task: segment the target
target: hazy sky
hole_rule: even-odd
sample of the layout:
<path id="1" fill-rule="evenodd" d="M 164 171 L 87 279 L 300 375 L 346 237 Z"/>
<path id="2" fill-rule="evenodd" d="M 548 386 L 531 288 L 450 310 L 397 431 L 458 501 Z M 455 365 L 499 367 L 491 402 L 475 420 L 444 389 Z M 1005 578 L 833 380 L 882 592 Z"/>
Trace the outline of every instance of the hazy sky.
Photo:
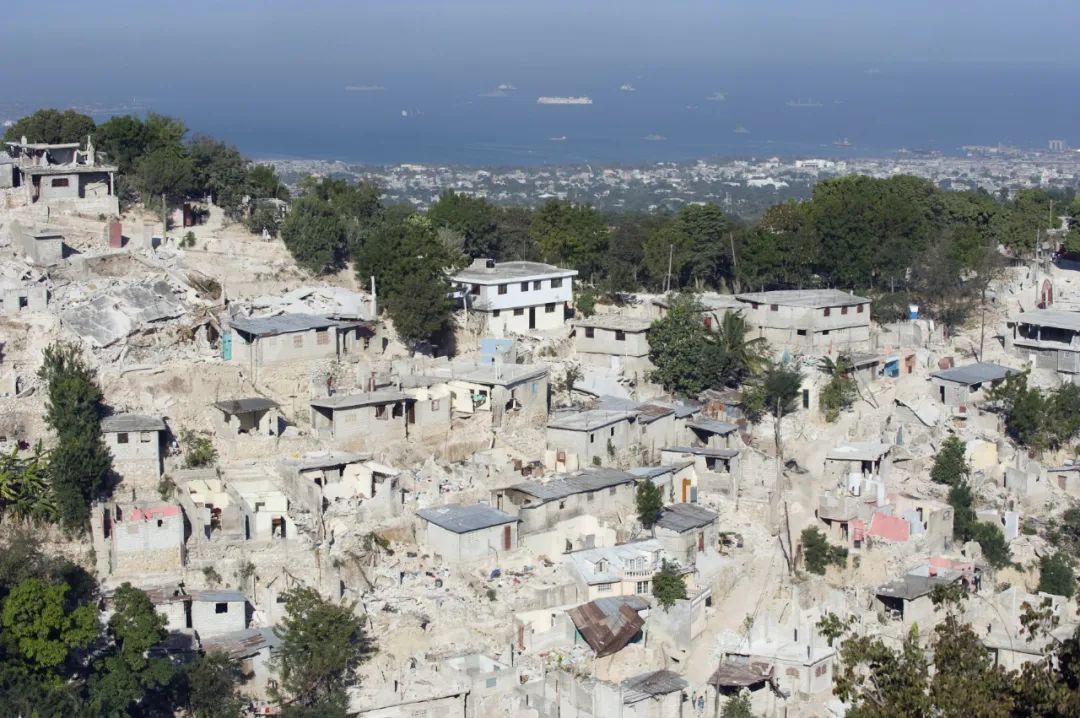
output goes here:
<path id="1" fill-rule="evenodd" d="M 1080 64 L 1074 36 L 1080 25 L 1080 3 L 1075 0 L 736 0 L 548 0 L 387 0 L 381 3 L 352 0 L 189 0 L 173 3 L 138 0 L 6 0 L 0 30 L 0 86 L 54 78 L 57 71 L 100 77 L 104 72 L 122 78 L 160 69 L 225 72 L 261 72 L 283 67 L 394 66 L 398 71 L 419 72 L 497 65 L 557 67 L 580 63 L 596 66 L 670 66 L 689 62 L 794 63 L 982 62 Z"/>

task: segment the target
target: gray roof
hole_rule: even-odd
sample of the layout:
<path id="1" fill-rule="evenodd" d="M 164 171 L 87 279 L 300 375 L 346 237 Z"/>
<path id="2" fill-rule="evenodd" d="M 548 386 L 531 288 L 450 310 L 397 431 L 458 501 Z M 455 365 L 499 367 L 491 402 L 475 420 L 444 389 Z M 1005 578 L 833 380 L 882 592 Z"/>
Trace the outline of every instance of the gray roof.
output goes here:
<path id="1" fill-rule="evenodd" d="M 634 467 L 628 469 L 628 472 L 639 478 L 648 478 L 653 479 L 667 474 L 674 473 L 689 466 L 693 466 L 693 461 L 687 460 L 685 461 L 659 466 Z"/>
<path id="2" fill-rule="evenodd" d="M 373 457 L 370 453 L 360 453 L 340 451 L 321 451 L 304 454 L 294 459 L 288 458 L 282 459 L 281 463 L 295 468 L 300 471 L 343 466 L 369 460 Z"/>
<path id="3" fill-rule="evenodd" d="M 410 395 L 394 390 L 377 390 L 379 391 L 345 395 L 337 395 L 313 400 L 309 402 L 311 406 L 316 407 L 334 409 L 346 409 L 393 403 L 411 399 Z"/>
<path id="4" fill-rule="evenodd" d="M 898 598 L 905 600 L 913 600 L 929 594 L 939 585 L 947 585 L 958 582 L 963 576 L 957 572 L 936 576 L 924 576 L 909 573 L 877 588 L 874 592 L 876 596 Z"/>
<path id="5" fill-rule="evenodd" d="M 841 461 L 876 461 L 888 454 L 893 446 L 879 442 L 848 442 L 839 445 L 829 450 L 826 455 L 826 459 Z"/>
<path id="6" fill-rule="evenodd" d="M 696 528 L 700 528 L 715 522 L 718 518 L 718 514 L 701 506 L 685 503 L 679 503 L 667 507 L 662 510 L 656 522 L 658 526 L 680 533 Z"/>
<path id="7" fill-rule="evenodd" d="M 505 524 L 518 522 L 517 518 L 485 504 L 475 504 L 466 506 L 455 504 L 450 504 L 442 506 L 422 509 L 416 512 L 419 517 L 444 529 L 459 534 L 466 533 Z"/>
<path id="8" fill-rule="evenodd" d="M 719 435 L 726 435 L 734 432 L 738 430 L 737 426 L 732 424 L 708 418 L 699 418 L 687 423 L 689 428 Z"/>
<path id="9" fill-rule="evenodd" d="M 153 431 L 163 431 L 167 428 L 161 417 L 135 414 L 122 414 L 105 417 L 101 421 L 101 430 L 106 433 Z"/>
<path id="10" fill-rule="evenodd" d="M 235 318 L 230 321 L 231 327 L 236 330 L 259 337 L 327 328 L 339 324 L 335 320 L 315 315 L 289 313 L 275 316 L 254 318 Z"/>
<path id="11" fill-rule="evenodd" d="M 573 321 L 574 326 L 589 327 L 610 330 L 618 330 L 635 333 L 647 331 L 653 323 L 648 319 L 620 314 L 601 314 L 590 317 Z"/>
<path id="12" fill-rule="evenodd" d="M 623 690 L 623 703 L 629 705 L 650 698 L 683 690 L 688 687 L 688 682 L 676 673 L 665 670 L 659 670 L 628 678 L 622 682 Z"/>
<path id="13" fill-rule="evenodd" d="M 682 453 L 686 454 L 728 459 L 733 458 L 739 454 L 739 451 L 735 449 L 719 448 L 719 449 L 700 447 L 693 447 L 675 446 L 673 447 L 665 447 L 660 450 L 664 452 Z"/>
<path id="14" fill-rule="evenodd" d="M 416 370 L 416 374 L 406 378 L 411 380 L 407 383 L 418 385 L 430 385 L 430 383 L 422 383 L 417 380 L 424 377 L 440 381 L 449 381 L 456 380 L 484 385 L 509 387 L 530 380 L 548 376 L 548 366 L 543 364 L 511 364 L 499 362 L 491 364 L 481 364 L 477 362 L 465 360 L 452 362 L 451 364 Z"/>
<path id="15" fill-rule="evenodd" d="M 242 592 L 233 590 L 201 590 L 189 592 L 193 601 L 206 602 L 247 602 L 246 596 Z"/>
<path id="16" fill-rule="evenodd" d="M 269 399 L 261 398 L 245 398 L 243 399 L 228 400 L 213 403 L 213 406 L 227 414 L 234 415 L 267 410 L 278 406 L 275 402 Z"/>
<path id="17" fill-rule="evenodd" d="M 834 289 L 817 289 L 813 290 L 782 290 L 752 293 L 744 293 L 736 296 L 739 300 L 761 304 L 775 304 L 785 306 L 812 308 L 818 308 L 869 303 L 869 299 Z"/>
<path id="18" fill-rule="evenodd" d="M 573 431 L 590 431 L 617 423 L 621 421 L 628 421 L 636 416 L 636 411 L 619 411 L 600 409 L 564 413 L 555 417 L 547 424 L 548 428 Z"/>
<path id="19" fill-rule="evenodd" d="M 517 281 L 563 277 L 572 277 L 578 274 L 576 270 L 562 268 L 540 262 L 520 261 L 515 261 L 496 263 L 493 268 L 488 268 L 483 264 L 484 260 L 475 260 L 473 265 L 458 272 L 450 278 L 455 281 L 477 284 L 498 284 Z"/>
<path id="20" fill-rule="evenodd" d="M 1080 312 L 1049 309 L 1038 309 L 1022 313 L 1010 320 L 1015 323 L 1064 329 L 1080 333 Z"/>
<path id="21" fill-rule="evenodd" d="M 944 381 L 970 386 L 983 383 L 1001 380 L 1016 370 L 993 363 L 985 362 L 980 362 L 931 373 L 930 376 Z"/>
<path id="22" fill-rule="evenodd" d="M 207 653 L 218 651 L 226 654 L 235 660 L 254 655 L 264 649 L 268 648 L 272 650 L 280 646 L 281 642 L 275 633 L 273 628 L 252 628 L 214 636 L 202 640 L 203 649 Z"/>
<path id="23" fill-rule="evenodd" d="M 693 294 L 693 299 L 702 307 L 702 311 L 706 312 L 710 312 L 722 309 L 742 309 L 743 305 L 732 295 L 706 292 L 708 293 Z M 657 306 L 668 308 L 672 303 L 667 296 L 661 296 L 653 299 L 652 303 Z"/>
<path id="24" fill-rule="evenodd" d="M 530 495 L 544 503 L 577 494 L 600 490 L 614 486 L 635 482 L 637 478 L 633 474 L 613 469 L 599 468 L 595 469 L 586 469 L 572 475 L 546 482 L 528 481 L 513 485 L 508 488 Z"/>

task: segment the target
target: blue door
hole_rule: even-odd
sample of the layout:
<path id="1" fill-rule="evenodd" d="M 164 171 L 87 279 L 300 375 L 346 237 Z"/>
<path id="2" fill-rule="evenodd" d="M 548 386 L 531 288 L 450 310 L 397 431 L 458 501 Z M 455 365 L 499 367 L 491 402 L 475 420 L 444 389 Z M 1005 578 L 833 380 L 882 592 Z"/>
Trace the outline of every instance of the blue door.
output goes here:
<path id="1" fill-rule="evenodd" d="M 232 340 L 231 331 L 224 331 L 222 335 L 222 356 L 224 360 L 229 361 L 232 357 Z"/>

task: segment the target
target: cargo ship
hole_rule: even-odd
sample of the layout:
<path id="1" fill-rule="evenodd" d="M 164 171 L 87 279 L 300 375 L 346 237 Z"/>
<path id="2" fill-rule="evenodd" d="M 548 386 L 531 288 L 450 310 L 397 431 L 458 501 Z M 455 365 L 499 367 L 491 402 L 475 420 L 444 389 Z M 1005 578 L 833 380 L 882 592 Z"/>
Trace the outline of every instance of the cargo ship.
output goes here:
<path id="1" fill-rule="evenodd" d="M 593 100 L 589 97 L 585 96 L 569 96 L 565 97 L 557 96 L 542 96 L 537 98 L 537 104 L 556 105 L 589 105 L 593 104 Z"/>

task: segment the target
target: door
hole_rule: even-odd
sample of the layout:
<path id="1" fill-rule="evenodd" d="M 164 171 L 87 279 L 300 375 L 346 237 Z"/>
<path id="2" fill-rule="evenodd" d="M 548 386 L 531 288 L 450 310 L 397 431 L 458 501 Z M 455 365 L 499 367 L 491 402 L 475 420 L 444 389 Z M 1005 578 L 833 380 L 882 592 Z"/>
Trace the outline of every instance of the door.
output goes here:
<path id="1" fill-rule="evenodd" d="M 232 360 L 232 338 L 231 331 L 223 331 L 221 338 L 222 340 L 222 358 L 226 361 Z"/>
<path id="2" fill-rule="evenodd" d="M 508 524 L 504 525 L 503 534 L 503 550 L 509 550 L 512 548 L 511 544 L 512 536 L 512 526 Z"/>
<path id="3" fill-rule="evenodd" d="M 536 307 L 530 307 L 528 311 L 529 321 L 529 329 L 531 330 L 536 328 Z"/>

